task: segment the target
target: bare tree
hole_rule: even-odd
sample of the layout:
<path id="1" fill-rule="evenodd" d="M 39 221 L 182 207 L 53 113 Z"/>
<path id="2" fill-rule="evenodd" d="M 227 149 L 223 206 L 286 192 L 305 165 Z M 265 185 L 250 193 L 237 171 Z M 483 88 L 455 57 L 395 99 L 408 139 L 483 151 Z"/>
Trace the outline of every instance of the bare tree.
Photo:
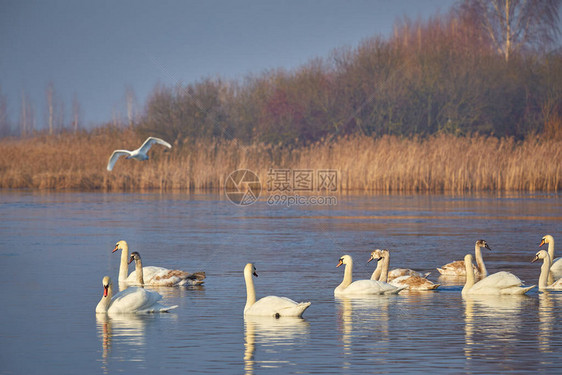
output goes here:
<path id="1" fill-rule="evenodd" d="M 459 9 L 462 15 L 474 18 L 478 26 L 490 41 L 496 50 L 505 57 L 505 61 L 509 61 L 510 54 L 527 46 L 543 48 L 555 42 L 559 32 L 559 16 L 560 0 L 462 0 Z"/>
<path id="2" fill-rule="evenodd" d="M 24 90 L 22 90 L 22 100 L 21 104 L 20 121 L 20 134 L 23 138 L 27 135 L 28 121 L 28 106 L 27 101 L 28 103 L 27 97 Z"/>
<path id="3" fill-rule="evenodd" d="M 8 112 L 7 101 L 5 95 L 3 95 L 1 91 L 1 86 L 0 89 L 0 137 L 2 137 L 9 136 L 11 133 L 11 129 L 8 117 Z"/>
<path id="4" fill-rule="evenodd" d="M 60 131 L 65 128 L 65 116 L 64 103 L 61 99 L 55 98 L 55 110 L 54 123 L 55 131 Z"/>
<path id="5" fill-rule="evenodd" d="M 128 85 L 127 84 L 126 89 L 125 95 L 127 110 L 127 116 L 128 124 L 131 128 L 134 124 L 134 105 L 136 101 L 134 91 L 132 87 Z"/>
<path id="6" fill-rule="evenodd" d="M 24 90 L 22 90 L 22 94 L 21 98 L 22 98 L 20 114 L 20 135 L 23 137 L 27 136 L 32 133 L 35 128 L 35 111 L 32 104 Z"/>
<path id="7" fill-rule="evenodd" d="M 53 82 L 49 82 L 46 89 L 46 93 L 48 116 L 48 123 L 49 135 L 53 135 L 54 121 L 54 86 Z"/>
<path id="8" fill-rule="evenodd" d="M 81 111 L 81 107 L 76 93 L 74 93 L 72 103 L 72 127 L 75 134 L 78 130 L 80 121 Z"/>

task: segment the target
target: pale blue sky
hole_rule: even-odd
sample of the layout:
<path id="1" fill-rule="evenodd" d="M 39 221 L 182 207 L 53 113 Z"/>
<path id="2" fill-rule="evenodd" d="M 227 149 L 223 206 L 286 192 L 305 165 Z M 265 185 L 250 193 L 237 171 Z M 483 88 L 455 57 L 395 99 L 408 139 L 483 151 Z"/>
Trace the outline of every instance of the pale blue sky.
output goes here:
<path id="1" fill-rule="evenodd" d="M 346 46 L 353 47 L 366 38 L 376 35 L 389 36 L 396 21 L 406 16 L 415 19 L 446 13 L 455 3 L 451 0 L 260 0 L 151 1 L 143 0 L 114 1 L 26 0 L 0 0 L 0 88 L 7 98 L 11 122 L 18 122 L 22 89 L 29 96 L 35 108 L 38 127 L 42 127 L 46 118 L 45 90 L 51 80 L 58 96 L 64 104 L 67 122 L 70 118 L 72 98 L 75 93 L 81 105 L 83 124 L 97 124 L 111 120 L 113 111 L 125 114 L 125 87 L 134 89 L 138 105 L 142 107 L 156 84 L 174 85 L 178 80 L 189 84 L 207 77 L 222 77 L 228 79 L 242 79 L 249 74 L 257 74 L 272 68 L 293 69 L 316 57 L 327 58 L 333 49 Z"/>

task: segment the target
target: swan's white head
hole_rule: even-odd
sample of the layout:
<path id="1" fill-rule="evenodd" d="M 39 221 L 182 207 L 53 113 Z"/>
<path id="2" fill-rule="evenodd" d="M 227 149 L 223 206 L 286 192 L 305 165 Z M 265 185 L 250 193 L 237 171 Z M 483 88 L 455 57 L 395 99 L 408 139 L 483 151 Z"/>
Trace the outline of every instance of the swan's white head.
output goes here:
<path id="1" fill-rule="evenodd" d="M 372 252 L 371 251 L 371 256 L 368 261 L 369 262 L 371 262 L 373 260 L 377 260 L 377 261 L 385 257 L 389 254 L 389 251 L 385 249 L 384 250 L 378 249 L 377 249 Z"/>
<path id="2" fill-rule="evenodd" d="M 129 259 L 128 264 L 132 263 L 134 261 L 141 260 L 140 254 L 139 253 L 135 251 L 136 252 L 132 252 Z"/>
<path id="3" fill-rule="evenodd" d="M 116 252 L 118 250 L 126 250 L 128 253 L 128 245 L 126 241 L 122 240 L 121 240 L 116 243 L 115 247 L 112 252 Z"/>
<path id="4" fill-rule="evenodd" d="M 544 259 L 549 257 L 548 252 L 545 250 L 542 250 L 538 251 L 532 261 L 533 262 Z"/>
<path id="5" fill-rule="evenodd" d="M 483 247 L 491 251 L 491 249 L 485 240 L 481 239 L 477 241 L 476 242 L 476 246 L 479 246 L 481 248 Z"/>
<path id="6" fill-rule="evenodd" d="M 336 267 L 338 267 L 342 265 L 342 264 L 345 265 L 352 263 L 352 259 L 350 255 L 343 255 L 339 260 L 339 261 Z"/>
<path id="7" fill-rule="evenodd" d="M 112 284 L 112 282 L 109 276 L 105 276 L 102 280 L 102 284 L 104 288 L 104 291 L 103 296 L 107 298 L 108 294 L 109 289 Z"/>
<path id="8" fill-rule="evenodd" d="M 545 244 L 553 243 L 554 241 L 553 236 L 549 235 L 544 235 L 542 239 L 540 245 L 539 243 L 539 247 L 543 246 Z"/>
<path id="9" fill-rule="evenodd" d="M 247 274 L 252 275 L 256 277 L 258 277 L 257 270 L 256 272 L 256 268 L 253 263 L 249 263 L 245 266 L 244 271 L 245 276 Z"/>

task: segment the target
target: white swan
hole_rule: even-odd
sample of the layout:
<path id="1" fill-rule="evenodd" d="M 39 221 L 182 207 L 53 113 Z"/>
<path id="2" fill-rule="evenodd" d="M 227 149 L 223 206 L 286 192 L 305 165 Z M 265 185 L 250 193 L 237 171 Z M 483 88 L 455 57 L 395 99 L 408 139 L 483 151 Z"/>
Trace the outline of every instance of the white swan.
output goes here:
<path id="1" fill-rule="evenodd" d="M 486 248 L 491 251 L 491 249 L 485 240 L 478 240 L 475 244 L 475 256 L 478 268 L 473 265 L 473 271 L 476 276 L 482 278 L 488 275 L 482 256 L 481 249 L 482 247 Z M 463 260 L 459 260 L 447 264 L 437 269 L 441 275 L 448 276 L 466 276 L 466 268 Z"/>
<path id="2" fill-rule="evenodd" d="M 126 159 L 135 159 L 140 161 L 144 161 L 149 159 L 147 153 L 153 144 L 156 143 L 166 146 L 168 148 L 172 147 L 169 143 L 159 138 L 153 137 L 148 137 L 142 145 L 137 149 L 132 151 L 126 150 L 115 150 L 110 157 L 108 162 L 107 169 L 108 171 L 112 171 L 113 168 L 120 156 L 126 155 Z"/>
<path id="3" fill-rule="evenodd" d="M 556 258 L 555 260 L 554 253 L 554 240 L 553 236 L 549 235 L 544 235 L 539 246 L 540 249 L 544 244 L 548 244 L 548 253 L 550 257 L 551 263 L 550 274 L 548 279 L 548 283 L 552 284 L 556 280 L 562 278 L 562 258 Z"/>
<path id="4" fill-rule="evenodd" d="M 432 282 L 425 277 L 420 276 L 421 274 L 413 270 L 403 269 L 411 272 L 410 274 L 406 273 L 391 280 L 389 280 L 389 283 L 397 287 L 403 287 L 409 290 L 432 290 L 437 288 L 441 285 Z M 367 261 L 378 260 L 377 270 L 382 263 L 379 276 L 378 281 L 386 282 L 387 280 L 388 271 L 390 260 L 390 252 L 387 250 L 383 250 L 377 249 L 371 253 L 371 258 Z M 371 278 L 371 280 L 376 280 L 377 274 L 376 269 Z"/>
<path id="5" fill-rule="evenodd" d="M 96 313 L 142 313 L 165 312 L 178 307 L 177 305 L 169 307 L 160 304 L 159 301 L 163 298 L 160 294 L 154 291 L 150 291 L 139 287 L 131 287 L 118 293 L 113 297 L 112 283 L 111 279 L 106 275 L 101 282 L 104 288 L 103 296 L 96 307 Z"/>
<path id="6" fill-rule="evenodd" d="M 129 258 L 129 251 L 127 242 L 123 240 L 117 242 L 113 252 L 121 250 L 121 256 L 119 274 L 118 279 L 120 283 L 124 283 L 128 285 L 143 285 L 166 286 L 197 285 L 201 284 L 205 276 L 205 272 L 199 272 L 192 274 L 184 271 L 176 270 L 171 270 L 161 267 L 150 266 L 146 267 L 142 267 L 142 263 L 140 259 L 140 255 L 138 255 L 138 263 L 136 262 L 136 268 L 142 269 L 142 276 L 136 270 L 128 274 L 128 265 L 134 258 Z M 171 283 L 176 280 L 178 283 Z"/>
<path id="7" fill-rule="evenodd" d="M 352 277 L 353 261 L 351 255 L 344 255 L 340 258 L 336 268 L 342 265 L 345 265 L 344 277 L 342 283 L 335 288 L 334 295 L 339 296 L 364 295 L 389 294 L 398 294 L 404 287 L 400 288 L 387 283 L 375 280 L 358 280 L 352 283 Z"/>
<path id="8" fill-rule="evenodd" d="M 466 283 L 462 290 L 462 295 L 473 295 L 477 294 L 486 295 L 509 295 L 524 294 L 536 286 L 534 285 L 527 287 L 523 286 L 523 282 L 515 275 L 509 272 L 501 271 L 486 277 L 475 283 L 472 265 L 472 254 L 467 254 L 464 259 L 466 271 Z"/>
<path id="9" fill-rule="evenodd" d="M 153 266 L 143 267 L 141 258 L 139 252 L 132 252 L 128 263 L 135 261 L 135 271 L 131 272 L 127 279 L 136 279 L 136 283 L 126 281 L 131 285 L 171 286 L 193 286 L 200 285 L 204 283 L 205 276 L 204 272 L 189 273 L 185 271 L 177 270 L 171 270 L 166 268 Z"/>
<path id="10" fill-rule="evenodd" d="M 248 263 L 244 269 L 244 276 L 246 285 L 247 299 L 244 311 L 244 315 L 258 316 L 285 317 L 301 317 L 304 312 L 311 304 L 310 302 L 304 302 L 298 303 L 286 297 L 268 296 L 262 298 L 256 301 L 256 297 L 253 279 L 253 276 L 258 277 L 255 266 L 251 263 Z"/>
<path id="11" fill-rule="evenodd" d="M 541 270 L 539 278 L 538 286 L 539 290 L 558 290 L 562 289 L 562 278 L 558 280 L 550 285 L 547 284 L 551 268 L 551 263 L 550 256 L 548 252 L 544 250 L 540 250 L 536 255 L 532 262 L 534 262 L 540 259 L 543 259 L 543 265 L 541 266 Z"/>

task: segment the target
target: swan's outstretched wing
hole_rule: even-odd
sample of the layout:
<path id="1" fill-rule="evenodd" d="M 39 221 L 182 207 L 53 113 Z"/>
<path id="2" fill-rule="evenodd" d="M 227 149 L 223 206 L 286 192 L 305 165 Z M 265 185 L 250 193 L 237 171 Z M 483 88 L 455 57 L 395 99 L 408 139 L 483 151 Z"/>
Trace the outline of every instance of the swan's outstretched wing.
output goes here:
<path id="1" fill-rule="evenodd" d="M 107 167 L 108 172 L 109 171 L 113 171 L 112 170 L 116 162 L 120 156 L 127 155 L 127 156 L 131 155 L 131 152 L 127 150 L 115 150 L 110 157 L 109 160 Z"/>
<path id="2" fill-rule="evenodd" d="M 159 138 L 153 137 L 148 137 L 139 149 L 138 148 L 139 153 L 146 154 L 149 150 L 152 145 L 152 144 L 157 143 L 165 146 L 169 148 L 173 147 L 167 142 Z"/>

